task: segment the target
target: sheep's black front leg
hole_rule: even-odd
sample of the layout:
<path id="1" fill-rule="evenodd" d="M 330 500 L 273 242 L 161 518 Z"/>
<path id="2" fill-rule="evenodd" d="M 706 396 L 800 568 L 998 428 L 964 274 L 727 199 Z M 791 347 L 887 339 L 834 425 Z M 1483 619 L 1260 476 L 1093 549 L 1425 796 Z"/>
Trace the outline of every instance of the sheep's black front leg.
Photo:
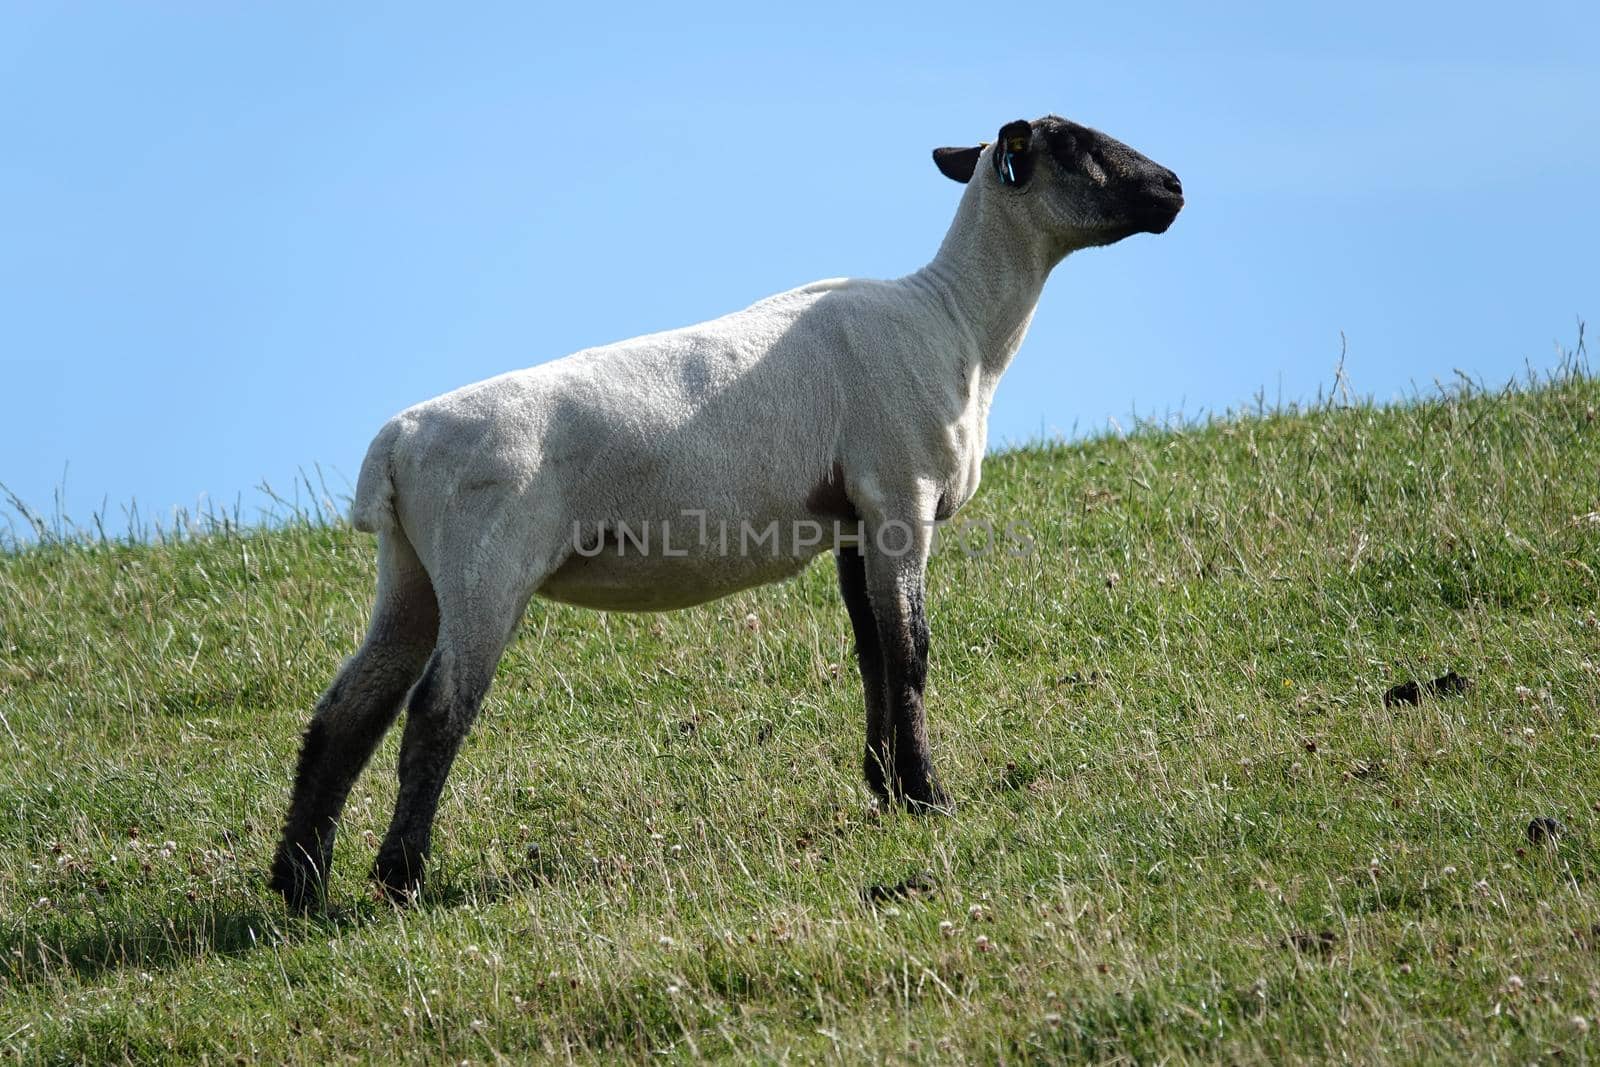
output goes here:
<path id="1" fill-rule="evenodd" d="M 884 665 L 876 621 L 867 590 L 865 564 L 860 549 L 853 545 L 842 545 L 835 551 L 840 590 L 853 629 L 858 667 L 862 682 L 866 714 L 866 741 L 864 772 L 870 788 L 881 798 L 889 799 L 889 769 L 892 765 L 890 746 L 891 722 L 887 707 Z"/>
<path id="2" fill-rule="evenodd" d="M 884 707 L 888 728 L 874 751 L 869 734 L 868 761 L 888 772 L 887 793 L 914 810 L 948 809 L 951 803 L 934 770 L 929 743 L 924 698 L 930 633 L 925 612 L 925 555 L 918 553 L 893 554 L 869 543 L 864 560 L 868 598 L 876 627 L 878 650 L 882 662 Z"/>

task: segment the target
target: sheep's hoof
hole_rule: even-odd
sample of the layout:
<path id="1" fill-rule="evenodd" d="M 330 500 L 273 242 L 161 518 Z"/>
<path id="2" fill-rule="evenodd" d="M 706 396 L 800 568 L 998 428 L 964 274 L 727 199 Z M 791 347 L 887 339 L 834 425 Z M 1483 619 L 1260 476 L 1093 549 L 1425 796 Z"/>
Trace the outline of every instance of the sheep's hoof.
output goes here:
<path id="1" fill-rule="evenodd" d="M 955 812 L 955 806 L 948 793 L 936 779 L 908 780 L 902 778 L 895 782 L 892 791 L 876 790 L 884 803 L 896 803 L 912 814 L 947 815 Z"/>
<path id="2" fill-rule="evenodd" d="M 894 799 L 888 785 L 881 762 L 869 751 L 864 761 L 864 775 L 869 789 L 881 803 L 887 804 Z"/>
<path id="3" fill-rule="evenodd" d="M 910 813 L 921 815 L 953 815 L 955 810 L 953 802 L 946 791 L 935 781 L 919 790 L 907 790 L 898 798 Z"/>
<path id="4" fill-rule="evenodd" d="M 280 895 L 290 910 L 304 915 L 323 907 L 325 884 L 316 867 L 308 862 L 299 861 L 280 852 L 269 874 L 268 887 Z"/>
<path id="5" fill-rule="evenodd" d="M 397 906 L 406 906 L 415 902 L 421 891 L 424 879 L 423 858 L 406 852 L 403 848 L 381 850 L 375 862 L 369 877 L 383 898 Z"/>

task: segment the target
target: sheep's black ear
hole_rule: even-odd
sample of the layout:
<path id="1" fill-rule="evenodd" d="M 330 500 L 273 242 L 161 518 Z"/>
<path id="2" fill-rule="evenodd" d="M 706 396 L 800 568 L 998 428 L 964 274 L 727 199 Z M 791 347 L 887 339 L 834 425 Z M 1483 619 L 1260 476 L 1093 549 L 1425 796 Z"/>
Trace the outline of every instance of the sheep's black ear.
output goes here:
<path id="1" fill-rule="evenodd" d="M 1000 127 L 992 162 L 1003 184 L 1019 187 L 1026 185 L 1033 171 L 1035 158 L 1032 148 L 1032 124 L 1025 120 L 1017 120 Z"/>
<path id="2" fill-rule="evenodd" d="M 933 159 L 942 174 L 958 182 L 967 183 L 971 179 L 982 151 L 982 146 L 965 148 L 947 147 L 933 149 Z"/>

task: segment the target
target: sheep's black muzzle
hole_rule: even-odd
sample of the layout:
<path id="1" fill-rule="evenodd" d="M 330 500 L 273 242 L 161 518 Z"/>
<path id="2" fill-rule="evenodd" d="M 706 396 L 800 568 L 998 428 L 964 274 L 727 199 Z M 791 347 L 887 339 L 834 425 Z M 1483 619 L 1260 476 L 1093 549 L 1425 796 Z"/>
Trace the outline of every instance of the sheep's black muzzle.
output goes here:
<path id="1" fill-rule="evenodd" d="M 1182 184 L 1174 172 L 1163 168 L 1144 184 L 1137 213 L 1140 230 L 1156 234 L 1164 233 L 1171 225 L 1184 206 Z"/>

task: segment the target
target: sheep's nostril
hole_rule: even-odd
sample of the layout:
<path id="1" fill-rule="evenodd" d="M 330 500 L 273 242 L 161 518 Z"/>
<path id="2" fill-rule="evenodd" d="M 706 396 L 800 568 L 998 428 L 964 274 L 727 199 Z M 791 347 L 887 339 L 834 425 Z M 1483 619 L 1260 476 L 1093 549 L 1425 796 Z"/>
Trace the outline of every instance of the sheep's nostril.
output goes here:
<path id="1" fill-rule="evenodd" d="M 1182 195 L 1182 188 L 1181 183 L 1175 174 L 1170 174 L 1162 180 L 1163 188 L 1172 193 L 1178 195 Z"/>

